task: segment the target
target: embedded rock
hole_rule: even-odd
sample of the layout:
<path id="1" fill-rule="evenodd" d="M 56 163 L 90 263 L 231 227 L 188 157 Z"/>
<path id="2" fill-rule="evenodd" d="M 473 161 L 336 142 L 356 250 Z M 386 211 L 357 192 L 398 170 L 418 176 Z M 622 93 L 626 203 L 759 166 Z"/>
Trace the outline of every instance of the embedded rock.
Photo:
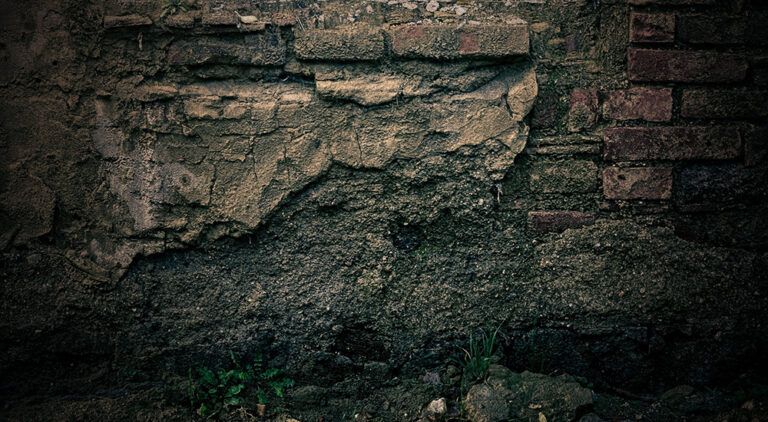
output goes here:
<path id="1" fill-rule="evenodd" d="M 556 377 L 528 372 L 516 373 L 497 365 L 492 365 L 489 371 L 489 378 L 484 382 L 473 386 L 467 394 L 464 405 L 470 420 L 474 422 L 495 422 L 512 418 L 516 420 L 538 422 L 543 414 L 546 420 L 573 420 L 589 411 L 593 404 L 593 392 L 582 386 L 571 377 L 564 375 Z"/>

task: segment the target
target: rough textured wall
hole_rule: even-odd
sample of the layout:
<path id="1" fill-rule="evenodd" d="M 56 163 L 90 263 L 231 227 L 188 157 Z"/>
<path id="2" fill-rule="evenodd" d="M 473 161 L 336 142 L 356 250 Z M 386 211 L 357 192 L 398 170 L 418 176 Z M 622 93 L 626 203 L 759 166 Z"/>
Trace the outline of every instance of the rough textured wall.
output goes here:
<path id="1" fill-rule="evenodd" d="M 485 2 L 280 1 L 188 2 L 189 10 L 164 14 L 161 1 L 60 1 L 3 2 L 0 56 L 1 132 L 2 361 L 4 395 L 91 393 L 96 387 L 184 374 L 191 363 L 260 348 L 304 384 L 332 389 L 357 376 L 395 376 L 429 366 L 454 352 L 453 343 L 490 322 L 503 327 L 505 364 L 516 369 L 563 370 L 632 390 L 650 391 L 682 383 L 712 384 L 741 371 L 764 371 L 768 234 L 766 223 L 767 14 L 763 3 L 734 0 L 573 0 Z"/>

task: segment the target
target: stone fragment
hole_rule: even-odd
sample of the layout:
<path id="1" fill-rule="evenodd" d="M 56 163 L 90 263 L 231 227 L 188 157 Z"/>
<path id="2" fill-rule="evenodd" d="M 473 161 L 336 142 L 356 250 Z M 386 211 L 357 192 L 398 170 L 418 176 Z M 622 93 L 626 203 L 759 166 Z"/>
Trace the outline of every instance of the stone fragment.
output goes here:
<path id="1" fill-rule="evenodd" d="M 571 377 L 564 375 L 555 377 L 527 372 L 515 373 L 497 365 L 492 365 L 486 382 L 477 384 L 470 389 L 464 401 L 464 405 L 468 418 L 474 422 L 495 422 L 507 420 L 540 421 L 542 416 L 548 420 L 575 420 L 576 416 L 590 410 L 593 405 L 593 393 L 588 389 L 583 387 Z"/>
<path id="2" fill-rule="evenodd" d="M 104 27 L 107 29 L 131 27 L 135 27 L 152 25 L 152 20 L 147 16 L 135 14 L 129 14 L 131 15 L 115 16 L 104 16 Z"/>
<path id="3" fill-rule="evenodd" d="M 169 85 L 154 83 L 150 83 L 141 85 L 134 90 L 131 96 L 135 99 L 142 102 L 150 102 L 169 99 L 173 98 L 178 95 L 179 91 L 178 87 L 174 85 Z"/>
<path id="4" fill-rule="evenodd" d="M 571 133 L 594 128 L 597 122 L 599 106 L 598 94 L 596 89 L 574 89 L 571 94 L 570 105 L 568 116 L 568 129 Z"/>
<path id="5" fill-rule="evenodd" d="M 347 100 L 353 101 L 364 106 L 369 106 L 383 104 L 393 101 L 397 96 L 401 94 L 405 81 L 404 77 L 398 76 L 376 75 L 369 75 L 353 79 L 343 80 L 320 80 L 316 81 L 316 88 L 319 95 L 324 98 Z"/>
<path id="6" fill-rule="evenodd" d="M 506 101 L 511 115 L 514 120 L 522 121 L 530 112 L 538 94 L 538 87 L 535 70 L 531 69 L 520 74 L 512 79 L 506 81 L 509 87 Z"/>
<path id="7" fill-rule="evenodd" d="M 473 422 L 498 422 L 508 419 L 510 415 L 510 409 L 506 397 L 505 391 L 501 391 L 493 388 L 488 384 L 482 383 L 473 386 L 469 391 L 464 401 L 464 409 L 469 419 Z"/>
<path id="8" fill-rule="evenodd" d="M 382 58 L 386 53 L 387 47 L 381 29 L 364 26 L 349 27 L 349 28 L 326 30 L 317 29 L 297 31 L 294 47 L 297 57 L 304 60 L 347 61 L 362 60 L 376 60 Z"/>
<path id="9" fill-rule="evenodd" d="M 431 421 L 437 421 L 442 419 L 447 412 L 447 403 L 445 398 L 439 398 L 441 399 L 434 400 L 428 404 L 427 408 L 423 411 L 422 416 Z"/>
<path id="10" fill-rule="evenodd" d="M 198 40 L 183 40 L 173 43 L 168 49 L 168 61 L 173 65 L 227 64 L 241 64 L 267 66 L 274 65 L 282 65 L 285 61 L 285 42 L 276 34 L 260 34 L 258 35 L 249 35 L 241 42 L 219 40 L 214 38 Z"/>

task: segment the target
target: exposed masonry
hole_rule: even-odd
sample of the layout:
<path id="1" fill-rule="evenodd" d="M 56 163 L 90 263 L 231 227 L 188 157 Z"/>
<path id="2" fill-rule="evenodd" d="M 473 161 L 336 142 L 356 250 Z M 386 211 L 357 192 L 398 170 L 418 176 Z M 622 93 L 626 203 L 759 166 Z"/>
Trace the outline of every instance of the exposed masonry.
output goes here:
<path id="1" fill-rule="evenodd" d="M 692 13 L 686 10 L 658 12 L 639 8 L 630 12 L 629 41 L 635 44 L 628 48 L 628 79 L 644 86 L 605 93 L 604 117 L 620 121 L 629 120 L 665 123 L 671 121 L 678 112 L 680 118 L 689 120 L 724 119 L 755 120 L 766 116 L 768 91 L 739 88 L 722 89 L 701 87 L 708 84 L 762 84 L 764 69 L 750 65 L 747 54 L 723 52 L 712 47 L 723 45 L 765 46 L 766 40 L 758 34 L 765 34 L 764 13 L 738 13 L 743 6 L 734 6 L 734 15 Z M 743 150 L 745 163 L 755 163 L 754 153 L 765 148 L 765 140 L 757 140 L 752 125 L 720 121 L 700 126 L 670 127 L 624 127 L 605 130 L 604 160 L 625 162 L 699 160 L 729 161 L 740 159 Z M 670 168 L 655 165 L 642 168 L 606 168 L 603 174 L 603 183 L 606 197 L 613 199 L 639 199 L 666 200 L 671 198 L 673 173 Z M 663 6 L 712 5 L 714 1 L 698 0 L 631 0 L 630 4 L 638 6 Z M 679 111 L 673 114 L 673 90 L 679 92 Z M 669 88 L 669 82 L 685 86 L 681 88 Z M 696 83 L 699 87 L 687 87 Z"/>
<path id="2" fill-rule="evenodd" d="M 538 93 L 534 65 L 526 58 L 529 50 L 528 24 L 517 18 L 503 23 L 470 24 L 350 25 L 336 29 L 294 29 L 292 42 L 281 31 L 267 30 L 268 24 L 250 24 L 228 37 L 216 36 L 213 27 L 178 38 L 167 47 L 167 61 L 173 67 L 224 64 L 283 67 L 297 77 L 275 82 L 218 81 L 183 84 L 161 79 L 102 94 L 96 101 L 97 123 L 93 142 L 102 157 L 111 190 L 127 209 L 128 224 L 115 238 L 90 241 L 90 252 L 104 266 L 128 267 L 134 256 L 251 232 L 286 199 L 328 171 L 335 164 L 356 168 L 383 169 L 396 160 L 418 160 L 451 171 L 451 155 L 476 156 L 481 169 L 475 176 L 480 184 L 501 180 L 526 144 L 529 128 L 524 122 Z M 142 15 L 105 17 L 104 26 L 112 30 L 143 27 L 152 22 Z M 131 140 L 129 133 L 143 132 L 142 140 Z M 131 104 L 127 112 L 116 104 Z"/>

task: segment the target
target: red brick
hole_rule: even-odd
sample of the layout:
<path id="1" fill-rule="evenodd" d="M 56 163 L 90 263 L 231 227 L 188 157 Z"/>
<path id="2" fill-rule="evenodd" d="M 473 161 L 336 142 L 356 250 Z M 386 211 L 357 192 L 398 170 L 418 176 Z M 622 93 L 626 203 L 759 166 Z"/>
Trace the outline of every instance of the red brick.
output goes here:
<path id="1" fill-rule="evenodd" d="M 578 212 L 574 211 L 533 211 L 529 213 L 529 219 L 532 227 L 537 233 L 542 234 L 553 232 L 560 232 L 569 228 L 576 228 L 593 224 L 595 220 L 595 215 L 591 213 Z"/>
<path id="2" fill-rule="evenodd" d="M 768 116 L 768 91 L 747 90 L 743 89 L 718 90 L 698 89 L 688 89 L 683 92 L 682 99 L 681 116 L 685 118 L 759 118 Z"/>
<path id="3" fill-rule="evenodd" d="M 605 144 L 604 153 L 604 158 L 610 160 L 655 160 L 732 159 L 739 156 L 741 141 L 738 129 L 731 127 L 668 127 L 648 128 L 627 127 L 607 129 L 604 135 Z"/>
<path id="4" fill-rule="evenodd" d="M 577 132 L 583 129 L 593 129 L 597 121 L 597 116 L 599 105 L 598 93 L 596 89 L 574 89 L 571 94 L 570 103 L 568 129 L 572 132 Z"/>
<path id="5" fill-rule="evenodd" d="M 621 199 L 625 200 L 638 199 L 659 200 L 671 198 L 672 188 L 672 169 L 666 168 L 630 168 L 608 167 L 603 172 L 603 185 L 605 197 L 609 199 Z"/>
<path id="6" fill-rule="evenodd" d="M 389 30 L 393 51 L 396 56 L 416 58 L 449 59 L 468 57 L 480 57 L 497 58 L 527 54 L 529 50 L 529 41 L 528 24 L 521 21 L 517 23 L 507 24 L 473 24 L 463 26 L 430 24 L 404 25 L 394 27 Z"/>
<path id="7" fill-rule="evenodd" d="M 672 108 L 673 104 L 671 88 L 649 88 L 640 87 L 623 90 L 610 91 L 606 95 L 603 113 L 606 118 L 618 120 L 631 120 L 640 119 L 653 122 L 665 122 L 670 121 L 672 114 Z"/>
<path id="8" fill-rule="evenodd" d="M 700 83 L 737 82 L 744 80 L 746 76 L 748 66 L 744 57 L 739 55 L 721 53 L 639 49 L 629 48 L 628 53 L 628 70 L 630 81 L 662 81 Z"/>
<path id="9" fill-rule="evenodd" d="M 638 6 L 653 5 L 708 5 L 715 4 L 717 0 L 629 0 L 629 4 Z"/>
<path id="10" fill-rule="evenodd" d="M 678 40 L 693 44 L 737 44 L 744 43 L 745 37 L 745 23 L 742 19 L 734 17 L 699 15 L 684 15 L 679 17 L 678 34 Z"/>
<path id="11" fill-rule="evenodd" d="M 669 43 L 674 41 L 675 33 L 675 18 L 673 15 L 657 13 L 650 14 L 648 13 L 632 13 L 630 17 L 630 42 L 653 43 Z"/>

